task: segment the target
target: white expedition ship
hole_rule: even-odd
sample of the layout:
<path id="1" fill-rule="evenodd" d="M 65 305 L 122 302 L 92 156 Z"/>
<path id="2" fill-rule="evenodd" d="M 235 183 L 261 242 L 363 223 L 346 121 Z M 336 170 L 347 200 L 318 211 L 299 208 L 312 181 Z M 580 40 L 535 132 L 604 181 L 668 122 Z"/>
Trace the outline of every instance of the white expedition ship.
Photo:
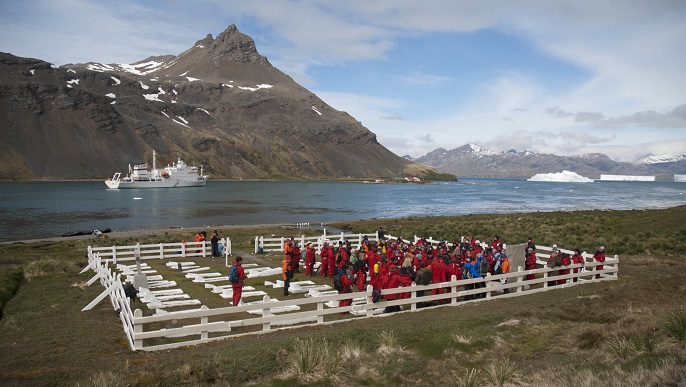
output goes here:
<path id="1" fill-rule="evenodd" d="M 112 178 L 104 181 L 108 188 L 113 189 L 156 188 L 167 188 L 194 187 L 205 186 L 208 176 L 202 174 L 202 165 L 199 170 L 194 166 L 189 166 L 179 158 L 177 162 L 162 169 L 156 169 L 155 151 L 153 151 L 153 169 L 149 172 L 146 164 L 137 164 L 132 167 L 129 164 L 129 174 L 122 178 L 119 172 L 115 173 Z"/>

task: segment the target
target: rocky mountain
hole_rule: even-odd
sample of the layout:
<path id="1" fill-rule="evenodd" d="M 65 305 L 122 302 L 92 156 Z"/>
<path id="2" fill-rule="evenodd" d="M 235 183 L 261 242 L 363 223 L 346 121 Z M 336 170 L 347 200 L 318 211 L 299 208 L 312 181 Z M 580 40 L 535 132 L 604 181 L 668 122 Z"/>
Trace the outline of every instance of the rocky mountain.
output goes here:
<path id="1" fill-rule="evenodd" d="M 334 109 L 270 64 L 267 58 L 258 54 L 253 40 L 232 25 L 215 38 L 208 35 L 181 54 L 153 57 L 131 64 L 73 64 L 57 67 L 41 60 L 17 57 L 7 53 L 0 53 L 0 179 L 82 179 L 110 177 L 114 172 L 126 172 L 129 164 L 151 162 L 153 149 L 157 152 L 158 165 L 172 163 L 178 155 L 190 164 L 202 165 L 211 178 L 329 178 L 394 176 L 406 174 L 424 176 L 435 173 L 434 169 L 399 158 L 376 141 L 376 136 L 348 114 Z"/>
<path id="2" fill-rule="evenodd" d="M 453 174 L 459 177 L 508 177 L 527 178 L 540 173 L 557 173 L 566 170 L 571 171 L 588 178 L 597 179 L 603 174 L 648 175 L 655 175 L 660 179 L 672 179 L 674 174 L 682 174 L 686 172 L 686 156 L 653 156 L 640 159 L 633 163 L 617 162 L 612 160 L 606 155 L 597 153 L 574 156 L 560 156 L 549 154 L 538 154 L 528 151 L 518 152 L 514 150 L 497 153 L 474 144 L 468 144 L 452 150 L 439 148 L 417 159 L 405 157 L 409 160 L 433 167 L 440 172 Z"/>

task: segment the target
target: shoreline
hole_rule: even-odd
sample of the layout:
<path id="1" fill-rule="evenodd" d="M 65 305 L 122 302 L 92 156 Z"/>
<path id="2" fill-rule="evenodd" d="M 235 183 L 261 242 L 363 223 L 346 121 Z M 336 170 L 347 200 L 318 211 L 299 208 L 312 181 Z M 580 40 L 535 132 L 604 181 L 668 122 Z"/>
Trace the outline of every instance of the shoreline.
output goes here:
<path id="1" fill-rule="evenodd" d="M 107 233 L 109 239 L 127 238 L 139 235 L 149 236 L 150 235 L 164 233 L 168 234 L 175 233 L 179 234 L 191 230 L 203 229 L 204 230 L 241 228 L 246 229 L 266 227 L 296 227 L 295 223 L 261 223 L 263 224 L 225 225 L 181 226 L 174 226 L 167 228 L 114 231 Z M 410 218 L 454 218 L 469 217 L 474 215 L 485 216 L 491 216 L 510 215 L 517 214 L 522 215 L 540 213 L 554 213 L 559 212 L 571 214 L 586 212 L 593 212 L 636 211 L 659 211 L 663 210 L 676 209 L 680 207 L 686 207 L 686 203 L 680 205 L 655 208 L 631 209 L 594 209 L 567 211 L 556 210 L 552 211 L 519 212 L 501 213 L 486 213 L 451 215 L 434 215 L 412 216 L 394 217 L 382 218 L 385 221 L 390 222 Z M 64 237 L 61 236 L 30 239 L 25 239 L 6 241 L 0 241 L 0 245 L 20 243 L 57 242 L 90 239 L 96 238 L 93 234 Z M 308 226 L 311 228 L 331 228 L 328 224 L 345 222 L 376 221 L 381 219 L 377 217 L 372 217 L 361 219 L 341 219 L 332 221 L 315 223 Z"/>

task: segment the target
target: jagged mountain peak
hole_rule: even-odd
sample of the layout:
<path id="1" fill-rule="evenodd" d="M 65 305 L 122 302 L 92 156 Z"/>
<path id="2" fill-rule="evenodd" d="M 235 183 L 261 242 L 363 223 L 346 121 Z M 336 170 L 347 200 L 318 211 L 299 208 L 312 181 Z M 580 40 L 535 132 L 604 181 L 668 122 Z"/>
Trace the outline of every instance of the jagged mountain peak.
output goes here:
<path id="1" fill-rule="evenodd" d="M 240 32 L 235 25 L 231 24 L 228 28 L 218 35 L 216 39 L 212 40 L 209 34 L 199 45 L 206 45 L 209 49 L 207 53 L 209 59 L 213 61 L 216 66 L 223 62 L 234 63 L 238 64 L 245 63 L 259 63 L 265 65 L 270 64 L 265 57 L 258 54 L 254 40 L 247 35 Z"/>

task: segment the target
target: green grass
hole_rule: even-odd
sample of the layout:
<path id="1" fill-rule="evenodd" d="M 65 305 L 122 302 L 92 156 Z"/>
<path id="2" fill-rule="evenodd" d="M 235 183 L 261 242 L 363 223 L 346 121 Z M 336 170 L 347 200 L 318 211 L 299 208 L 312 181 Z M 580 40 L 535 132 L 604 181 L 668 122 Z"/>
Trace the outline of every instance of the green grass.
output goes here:
<path id="1" fill-rule="evenodd" d="M 557 289 L 533 295 L 403 313 L 381 318 L 352 320 L 348 322 L 224 340 L 209 344 L 156 352 L 130 352 L 119 319 L 106 299 L 87 313 L 80 310 L 104 290 L 98 283 L 85 287 L 93 272 L 77 274 L 87 264 L 84 255 L 88 244 L 99 245 L 171 242 L 192 238 L 194 230 L 173 230 L 136 238 L 69 240 L 54 242 L 4 244 L 0 250 L 0 305 L 4 306 L 0 327 L 0 378 L 6 385 L 178 386 L 245 384 L 291 386 L 303 383 L 292 369 L 298 341 L 307 342 L 332 358 L 320 368 L 324 377 L 309 381 L 310 385 L 565 385 L 576 379 L 580 385 L 672 385 L 685 380 L 686 348 L 684 342 L 686 295 L 683 291 L 685 207 L 650 211 L 591 211 L 575 213 L 493 215 L 456 217 L 369 220 L 350 225 L 357 231 L 369 232 L 383 225 L 391 234 L 409 237 L 426 227 L 450 240 L 471 232 L 484 241 L 495 231 L 508 243 L 520 243 L 532 235 L 538 244 L 576 245 L 588 251 L 603 243 L 612 255 L 622 248 L 637 249 L 635 255 L 621 254 L 619 280 Z M 219 233 L 232 238 L 234 250 L 251 252 L 255 235 L 298 236 L 304 232 L 286 226 L 223 228 Z M 228 301 L 207 292 L 201 285 L 184 282 L 184 291 L 211 307 L 228 305 Z M 154 260 L 155 268 L 171 279 L 180 274 Z M 278 298 L 280 289 L 264 289 L 264 278 L 248 281 Z M 345 384 L 330 376 L 338 371 L 345 377 Z M 278 263 L 280 254 L 260 256 Z M 223 270 L 223 260 L 210 263 L 217 270 Z"/>

